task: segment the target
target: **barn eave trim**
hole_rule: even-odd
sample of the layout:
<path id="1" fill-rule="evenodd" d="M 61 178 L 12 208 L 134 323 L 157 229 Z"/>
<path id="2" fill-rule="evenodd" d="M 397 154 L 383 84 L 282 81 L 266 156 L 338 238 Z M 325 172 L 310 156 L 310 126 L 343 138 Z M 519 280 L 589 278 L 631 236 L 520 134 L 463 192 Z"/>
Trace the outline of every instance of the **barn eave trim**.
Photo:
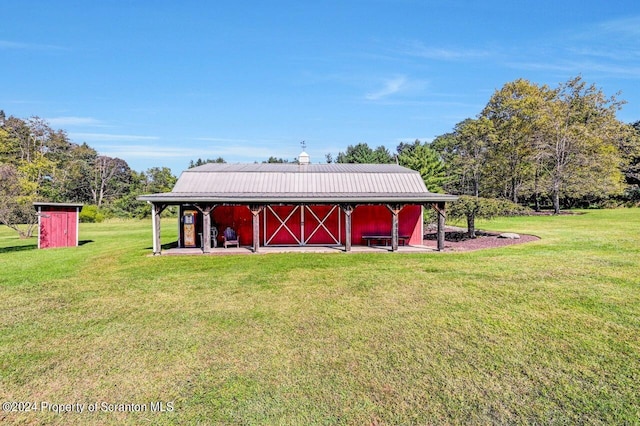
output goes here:
<path id="1" fill-rule="evenodd" d="M 166 203 L 170 204 L 193 203 L 260 204 L 286 203 L 297 204 L 307 204 L 312 203 L 329 204 L 352 203 L 415 203 L 413 204 L 440 202 L 451 202 L 457 200 L 457 196 L 446 194 L 396 194 L 354 195 L 294 195 L 290 196 L 283 194 L 275 196 L 259 196 L 237 195 L 233 196 L 227 195 L 188 195 L 172 193 L 139 196 L 137 200 L 155 203 Z"/>

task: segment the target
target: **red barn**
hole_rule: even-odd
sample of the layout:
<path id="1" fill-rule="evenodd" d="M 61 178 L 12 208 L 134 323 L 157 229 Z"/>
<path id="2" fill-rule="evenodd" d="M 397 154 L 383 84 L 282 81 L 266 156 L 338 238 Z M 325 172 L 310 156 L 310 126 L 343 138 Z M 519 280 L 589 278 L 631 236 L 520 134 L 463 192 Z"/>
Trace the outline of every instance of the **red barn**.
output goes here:
<path id="1" fill-rule="evenodd" d="M 71 204 L 55 203 L 37 202 L 33 204 L 37 211 L 39 219 L 38 248 L 68 247 L 73 246 L 78 246 L 78 232 L 79 214 L 82 208 L 83 204 Z"/>
<path id="2" fill-rule="evenodd" d="M 441 249 L 444 243 L 444 202 L 456 200 L 455 196 L 429 192 L 418 172 L 393 164 L 230 164 L 210 163 L 184 171 L 170 193 L 145 195 L 138 198 L 152 204 L 154 253 L 160 254 L 160 227 L 159 214 L 169 205 L 180 205 L 180 247 L 200 247 L 207 252 L 221 244 L 224 230 L 230 228 L 234 230 L 240 245 L 252 247 L 255 252 L 262 246 L 344 246 L 345 251 L 349 251 L 352 245 L 389 245 L 393 251 L 401 244 L 423 244 L 423 206 L 433 207 L 440 212 Z"/>

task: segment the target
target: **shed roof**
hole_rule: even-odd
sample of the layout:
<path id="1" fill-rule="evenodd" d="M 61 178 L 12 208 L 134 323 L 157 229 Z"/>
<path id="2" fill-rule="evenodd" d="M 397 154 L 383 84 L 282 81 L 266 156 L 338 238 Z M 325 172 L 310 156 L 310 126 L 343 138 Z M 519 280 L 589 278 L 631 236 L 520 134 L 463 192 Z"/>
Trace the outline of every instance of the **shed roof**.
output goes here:
<path id="1" fill-rule="evenodd" d="M 453 201 L 458 197 L 429 192 L 418 172 L 393 164 L 309 164 L 305 165 L 264 163 L 258 164 L 229 164 L 209 163 L 183 172 L 171 192 L 140 196 L 139 200 L 155 202 L 169 202 L 258 203 L 262 202 L 295 203 L 308 202 L 312 203 L 373 202 L 410 202 L 414 203 L 446 201 Z"/>
<path id="2" fill-rule="evenodd" d="M 58 207 L 62 208 L 66 207 L 73 208 L 82 208 L 84 204 L 82 203 L 66 203 L 46 202 L 33 202 L 34 207 Z"/>

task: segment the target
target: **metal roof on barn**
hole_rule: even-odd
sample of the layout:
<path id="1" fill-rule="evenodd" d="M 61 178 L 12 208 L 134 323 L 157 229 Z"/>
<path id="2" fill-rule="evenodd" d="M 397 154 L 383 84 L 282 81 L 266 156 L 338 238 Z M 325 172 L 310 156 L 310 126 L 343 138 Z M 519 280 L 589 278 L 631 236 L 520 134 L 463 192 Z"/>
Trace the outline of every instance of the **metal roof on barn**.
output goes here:
<path id="1" fill-rule="evenodd" d="M 209 163 L 183 172 L 171 192 L 140 196 L 141 201 L 173 203 L 184 202 L 231 203 L 353 203 L 407 202 L 418 203 L 452 201 L 458 197 L 429 192 L 419 172 L 394 164 L 284 164 L 280 163 L 232 164 Z"/>

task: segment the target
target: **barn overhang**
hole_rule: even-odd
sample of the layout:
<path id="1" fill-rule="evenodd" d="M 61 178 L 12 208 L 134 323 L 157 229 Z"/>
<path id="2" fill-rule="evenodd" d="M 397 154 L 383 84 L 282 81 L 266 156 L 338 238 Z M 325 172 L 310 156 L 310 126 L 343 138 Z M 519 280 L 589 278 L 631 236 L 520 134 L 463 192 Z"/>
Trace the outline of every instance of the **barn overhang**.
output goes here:
<path id="1" fill-rule="evenodd" d="M 161 254 L 160 232 L 161 234 L 160 215 L 170 205 L 189 206 L 198 210 L 203 217 L 202 248 L 205 253 L 210 252 L 211 242 L 210 230 L 212 213 L 217 207 L 244 206 L 252 213 L 252 248 L 254 252 L 259 252 L 261 229 L 265 246 L 270 245 L 274 236 L 280 228 L 293 235 L 297 245 L 307 245 L 314 232 L 321 228 L 329 231 L 324 224 L 329 216 L 341 214 L 344 219 L 337 222 L 344 223 L 343 228 L 339 228 L 337 234 L 331 234 L 332 242 L 328 245 L 339 245 L 343 238 L 345 251 L 350 251 L 352 244 L 352 214 L 358 206 L 383 206 L 390 211 L 392 216 L 390 242 L 392 251 L 397 251 L 400 238 L 398 217 L 403 208 L 408 205 L 420 205 L 426 208 L 434 209 L 437 213 L 437 251 L 443 251 L 445 239 L 446 202 L 455 201 L 457 197 L 439 197 L 427 200 L 389 199 L 346 199 L 314 201 L 286 198 L 265 200 L 229 199 L 210 199 L 183 197 L 154 198 L 145 196 L 138 199 L 148 202 L 152 207 L 153 249 L 154 254 Z M 287 220 L 295 213 L 310 216 L 315 215 L 311 207 L 327 205 L 330 210 L 322 216 L 315 216 L 316 222 L 313 228 L 307 228 L 310 236 L 304 237 L 302 231 L 297 235 L 288 227 Z M 267 232 L 267 223 L 260 221 L 261 213 L 266 219 L 267 215 L 279 222 L 278 229 L 270 233 Z M 277 214 L 275 208 L 289 205 L 293 209 L 286 215 Z"/>
<path id="2" fill-rule="evenodd" d="M 426 195 L 419 194 L 326 194 L 310 196 L 303 194 L 275 194 L 271 196 L 243 194 L 223 194 L 179 193 L 170 192 L 166 193 L 145 195 L 138 197 L 139 200 L 170 205 L 177 205 L 185 203 L 246 205 L 257 204 L 345 204 L 386 204 L 390 203 L 409 204 L 428 204 L 442 202 L 449 202 L 457 200 L 457 196 L 446 194 L 430 193 Z"/>

